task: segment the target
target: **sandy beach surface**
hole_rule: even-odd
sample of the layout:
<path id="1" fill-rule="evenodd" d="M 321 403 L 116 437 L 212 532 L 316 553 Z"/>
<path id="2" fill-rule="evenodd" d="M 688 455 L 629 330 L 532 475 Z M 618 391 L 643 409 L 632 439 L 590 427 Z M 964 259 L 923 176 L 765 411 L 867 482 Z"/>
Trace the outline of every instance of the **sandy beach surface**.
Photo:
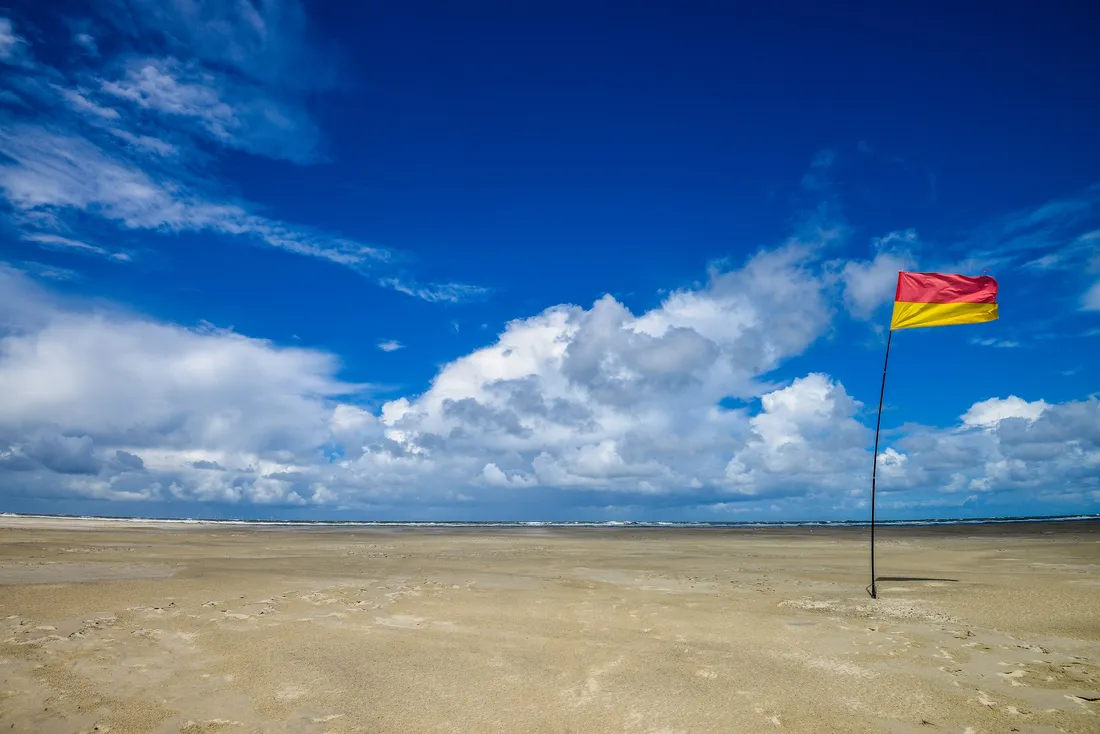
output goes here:
<path id="1" fill-rule="evenodd" d="M 365 530 L 190 525 L 0 518 L 0 732 L 784 732 L 1100 732 L 1100 522 L 882 529 L 879 547 L 880 600 L 868 598 L 866 529 L 681 530 L 677 529 Z"/>

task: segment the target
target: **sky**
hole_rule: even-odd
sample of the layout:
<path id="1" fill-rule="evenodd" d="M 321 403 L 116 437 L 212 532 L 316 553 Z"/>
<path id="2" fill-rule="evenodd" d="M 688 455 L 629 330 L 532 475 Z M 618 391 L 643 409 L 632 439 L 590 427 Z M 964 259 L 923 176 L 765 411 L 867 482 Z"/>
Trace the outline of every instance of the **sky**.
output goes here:
<path id="1" fill-rule="evenodd" d="M 1100 100 L 1100 17 L 1086 2 L 1046 6 L 764 3 L 359 3 L 282 0 L 9 0 L 0 10 L 0 511 L 143 516 L 396 520 L 867 520 L 875 421 L 891 302 L 899 269 L 997 277 L 1001 319 L 988 324 L 900 331 L 894 334 L 879 446 L 879 518 L 894 519 L 1074 514 L 1100 511 Z"/>

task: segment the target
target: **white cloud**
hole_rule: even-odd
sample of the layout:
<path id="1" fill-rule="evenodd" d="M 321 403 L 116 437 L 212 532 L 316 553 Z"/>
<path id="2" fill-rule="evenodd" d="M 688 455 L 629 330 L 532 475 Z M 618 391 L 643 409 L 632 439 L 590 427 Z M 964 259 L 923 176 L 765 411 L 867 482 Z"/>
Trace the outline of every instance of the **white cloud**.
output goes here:
<path id="1" fill-rule="evenodd" d="M 829 326 L 821 296 L 828 278 L 811 271 L 798 248 L 761 253 L 737 270 L 713 273 L 704 287 L 671 293 L 659 307 L 638 316 L 609 296 L 586 308 L 563 305 L 509 323 L 495 343 L 445 364 L 424 394 L 393 399 L 374 409 L 354 403 L 361 389 L 337 378 L 338 361 L 328 353 L 280 346 L 205 325 L 189 329 L 114 310 L 59 300 L 11 269 L 0 269 L 0 394 L 0 482 L 25 496 L 279 504 L 285 506 L 387 507 L 407 518 L 413 506 L 463 504 L 484 509 L 503 493 L 519 492 L 560 506 L 591 501 L 592 493 L 615 493 L 635 505 L 712 507 L 750 502 L 776 503 L 803 516 L 821 507 L 861 514 L 870 463 L 871 430 L 860 420 L 861 406 L 837 380 L 816 372 L 779 386 L 761 382 L 768 370 L 798 354 Z M 1013 397 L 976 402 L 955 426 L 887 431 L 881 453 L 883 503 L 897 508 L 956 504 L 966 498 L 1059 485 L 1058 502 L 1085 502 L 1100 486 L 1100 401 L 1047 404 Z M 722 408 L 726 396 L 742 398 L 742 407 Z"/>
<path id="2" fill-rule="evenodd" d="M 335 56 L 313 41 L 309 18 L 296 0 L 270 0 L 260 3 L 207 0 L 119 0 L 117 8 L 105 7 L 102 20 L 130 38 L 136 48 L 148 48 L 139 40 L 152 36 L 161 40 L 160 57 L 128 58 L 120 77 L 102 80 L 104 90 L 149 111 L 195 124 L 192 128 L 221 145 L 299 163 L 310 163 L 319 159 L 320 134 L 307 110 L 309 97 L 334 86 L 337 79 Z"/>
<path id="3" fill-rule="evenodd" d="M 113 108 L 97 104 L 88 98 L 86 91 L 71 89 L 54 85 L 55 91 L 64 98 L 71 107 L 78 112 L 87 113 L 108 120 L 118 120 L 120 116 L 119 112 Z"/>
<path id="4" fill-rule="evenodd" d="M 94 37 L 89 32 L 76 32 L 73 36 L 73 41 L 88 53 L 94 56 L 98 56 L 98 46 Z"/>
<path id="5" fill-rule="evenodd" d="M 916 262 L 913 252 L 918 242 L 916 233 L 911 230 L 892 233 L 874 242 L 876 253 L 872 261 L 850 261 L 844 264 L 840 271 L 840 278 L 843 284 L 845 304 L 852 315 L 864 319 L 870 318 L 879 307 L 891 302 L 894 298 L 899 271 L 913 270 Z"/>
<path id="6" fill-rule="evenodd" d="M 499 487 L 508 487 L 510 488 L 532 486 L 538 484 L 537 480 L 532 477 L 517 473 L 509 475 L 504 472 L 494 463 L 487 463 L 483 469 L 482 476 L 485 483 L 490 486 Z"/>
<path id="7" fill-rule="evenodd" d="M 986 346 L 998 348 L 1017 348 L 1023 345 L 1018 341 L 1009 339 L 987 338 L 982 338 L 974 337 L 969 340 L 969 343 L 980 346 Z"/>
<path id="8" fill-rule="evenodd" d="M 639 317 L 608 296 L 589 309 L 560 305 L 532 318 L 511 322 L 497 343 L 445 366 L 424 395 L 385 402 L 378 415 L 339 401 L 352 388 L 334 379 L 335 360 L 317 352 L 282 348 L 224 331 L 184 329 L 126 315 L 67 310 L 9 271 L 0 313 L 19 327 L 3 340 L 0 355 L 0 390 L 19 398 L 4 402 L 0 415 L 10 446 L 22 447 L 34 426 L 93 442 L 94 457 L 121 449 L 140 458 L 145 466 L 139 478 L 101 468 L 60 483 L 70 491 L 98 496 L 161 487 L 158 494 L 221 501 L 308 498 L 308 487 L 319 482 L 347 502 L 378 494 L 393 497 L 445 487 L 561 487 L 667 493 L 721 481 L 732 447 L 746 431 L 744 411 L 719 409 L 717 402 L 728 394 L 759 394 L 756 375 L 804 348 L 828 324 L 818 279 L 802 266 L 802 252 L 763 252 L 738 271 L 713 273 L 704 289 L 673 292 L 662 307 Z M 319 454 L 326 442 L 337 442 L 341 462 L 332 465 Z M 283 484 L 255 483 L 256 476 L 273 477 Z M 799 292 L 793 307 L 785 292 Z M 213 462 L 229 471 L 204 469 Z"/>
<path id="9" fill-rule="evenodd" d="M 350 266 L 362 266 L 387 259 L 386 251 L 252 214 L 242 204 L 213 202 L 179 182 L 158 177 L 122 159 L 111 156 L 85 138 L 51 132 L 36 126 L 16 125 L 0 132 L 0 152 L 12 160 L 0 166 L 0 190 L 12 205 L 30 219 L 51 221 L 70 210 L 95 215 L 129 228 L 168 231 L 213 231 L 228 235 L 242 235 L 277 248 Z"/>
<path id="10" fill-rule="evenodd" d="M 130 60 L 121 79 L 102 81 L 102 89 L 105 93 L 134 104 L 140 108 L 194 123 L 203 135 L 222 145 L 272 157 L 309 163 L 313 158 L 319 134 L 312 122 L 299 109 L 270 97 L 264 89 L 254 84 L 238 81 L 218 72 L 168 58 L 143 58 Z"/>
<path id="11" fill-rule="evenodd" d="M 806 250 L 795 247 L 758 254 L 739 270 L 713 273 L 705 288 L 673 292 L 658 309 L 637 316 L 608 295 L 589 308 L 555 306 L 534 317 L 510 322 L 497 342 L 444 366 L 424 395 L 385 403 L 380 415 L 393 449 L 368 452 L 359 460 L 364 476 L 392 469 L 396 457 L 424 472 L 477 473 L 489 484 L 501 485 L 500 473 L 545 486 L 596 488 L 614 491 L 672 492 L 685 488 L 725 483 L 724 470 L 737 441 L 748 432 L 743 411 L 720 409 L 717 403 L 729 395 L 748 397 L 766 390 L 756 377 L 801 351 L 827 327 L 829 310 L 822 299 L 823 281 L 805 267 Z"/>
<path id="12" fill-rule="evenodd" d="M 39 278 L 57 281 L 72 281 L 79 280 L 81 277 L 77 271 L 71 269 L 30 261 L 26 261 L 20 264 L 20 272 L 29 273 Z"/>
<path id="13" fill-rule="evenodd" d="M 20 108 L 26 108 L 27 104 L 21 97 L 10 90 L 4 89 L 0 89 L 0 103 Z"/>
<path id="14" fill-rule="evenodd" d="M 971 493 L 1018 492 L 1018 501 L 1042 503 L 1053 487 L 1058 489 L 1048 498 L 1088 505 L 1100 489 L 1100 402 L 1096 399 L 1055 404 L 1040 401 L 1028 402 L 1011 395 L 1005 399 L 992 399 L 975 403 L 964 415 L 960 426 L 945 430 L 915 428 L 893 443 L 906 459 L 904 472 L 897 473 L 885 486 L 887 491 L 897 493 L 932 490 L 943 495 L 959 495 Z M 1042 504 L 1036 504 L 1036 512 L 1042 512 Z"/>
<path id="15" fill-rule="evenodd" d="M 269 86 L 299 88 L 325 88 L 333 83 L 333 70 L 324 48 L 310 42 L 311 30 L 309 20 L 300 3 L 295 0 L 268 0 L 264 2 L 225 2 L 221 0 L 112 0 L 108 0 L 103 9 L 103 20 L 137 39 L 151 33 L 163 35 L 170 44 L 209 67 L 229 69 L 243 77 L 259 81 Z"/>
<path id="16" fill-rule="evenodd" d="M 189 60 L 185 63 L 170 57 L 137 57 L 128 52 L 123 38 L 104 45 L 116 54 L 102 62 L 82 58 L 65 71 L 39 63 L 21 63 L 12 76 L 13 85 L 36 102 L 40 112 L 26 106 L 20 122 L 0 125 L 0 193 L 12 207 L 8 216 L 24 235 L 86 241 L 80 234 L 96 218 L 127 229 L 163 233 L 190 231 L 212 232 L 339 264 L 376 279 L 380 285 L 431 302 L 457 302 L 485 295 L 485 288 L 458 283 L 418 284 L 407 276 L 392 275 L 391 252 L 330 233 L 260 215 L 258 206 L 235 199 L 203 174 L 210 157 L 203 140 L 253 153 L 303 163 L 316 159 L 317 130 L 306 112 L 305 95 L 323 86 L 309 60 L 300 7 L 291 2 L 271 2 L 258 9 L 246 3 L 187 3 L 130 3 L 113 24 L 128 18 L 139 25 L 123 29 L 136 36 L 147 31 Z M 27 44 L 6 24 L 0 26 L 9 56 Z M 209 46 L 209 37 L 220 37 L 221 43 Z"/>
<path id="17" fill-rule="evenodd" d="M 405 347 L 401 343 L 395 340 L 388 340 L 377 343 L 378 348 L 385 352 L 391 352 L 396 351 Z"/>
<path id="18" fill-rule="evenodd" d="M 1018 211 L 981 226 L 960 246 L 973 261 L 987 263 L 982 267 L 988 267 L 990 263 L 1018 263 L 1030 269 L 1042 271 L 1077 269 L 1094 254 L 1095 248 L 1090 241 L 1096 226 L 1096 214 L 1100 205 L 1100 187 L 1092 186 L 1080 194 L 1066 198 L 1053 200 L 1035 208 Z"/>
<path id="19" fill-rule="evenodd" d="M 432 303 L 446 302 L 455 303 L 477 299 L 484 296 L 488 293 L 488 289 L 478 286 L 456 283 L 432 284 L 418 284 L 413 281 L 397 277 L 385 277 L 379 279 L 379 285 L 416 298 Z"/>
<path id="20" fill-rule="evenodd" d="M 1081 309 L 1087 311 L 1100 311 L 1100 281 L 1096 281 L 1085 293 L 1082 298 L 1081 305 Z"/>
<path id="21" fill-rule="evenodd" d="M 77 240 L 47 233 L 31 233 L 23 236 L 24 240 L 35 242 L 44 247 L 51 249 L 59 249 L 100 256 L 119 262 L 129 262 L 133 258 L 127 253 L 119 251 L 112 252 L 102 247 Z"/>
<path id="22" fill-rule="evenodd" d="M 18 57 L 25 42 L 20 36 L 16 34 L 11 20 L 6 17 L 0 17 L 0 61 L 8 62 L 13 61 Z"/>
<path id="23" fill-rule="evenodd" d="M 992 427 L 1009 418 L 1019 418 L 1031 421 L 1038 419 L 1050 406 L 1046 402 L 1041 400 L 1029 402 L 1011 394 L 1007 399 L 993 398 L 975 404 L 961 417 L 964 424 L 970 426 Z"/>
<path id="24" fill-rule="evenodd" d="M 36 308 L 33 322 L 11 324 L 11 310 L 4 309 L 9 327 L 17 327 L 3 339 L 0 384 L 6 396 L 2 419 L 7 426 L 52 426 L 69 431 L 94 432 L 97 437 L 124 437 L 135 445 L 263 451 L 273 436 L 279 438 L 275 453 L 310 449 L 327 435 L 328 412 L 321 399 L 354 391 L 333 377 L 337 366 L 332 356 L 301 349 L 283 348 L 230 333 L 187 329 L 148 321 L 127 314 L 66 311 L 11 271 L 2 272 L 5 305 L 18 298 Z"/>
<path id="25" fill-rule="evenodd" d="M 374 417 L 338 400 L 361 389 L 335 378 L 338 363 L 330 354 L 284 347 L 224 331 L 175 327 L 121 312 L 69 309 L 10 269 L 0 268 L 0 388 L 7 396 L 0 411 L 0 446 L 8 464 L 22 462 L 18 469 L 68 474 L 59 487 L 90 496 L 122 489 L 143 491 L 154 485 L 177 497 L 296 503 L 295 473 L 317 464 L 319 447 L 333 437 L 369 436 Z M 193 466 L 199 461 L 203 467 L 218 465 L 230 471 L 213 472 Z M 117 451 L 127 454 L 119 464 Z"/>
<path id="26" fill-rule="evenodd" d="M 794 486 L 828 487 L 839 490 L 850 485 L 852 473 L 864 469 L 868 459 L 868 430 L 854 418 L 861 405 L 849 397 L 843 387 L 822 374 L 812 374 L 794 381 L 790 386 L 762 396 L 762 411 L 750 420 L 753 435 L 742 450 L 736 452 L 726 468 L 727 481 L 741 493 L 754 496 L 770 489 L 789 489 Z"/>
<path id="27" fill-rule="evenodd" d="M 143 153 L 152 153 L 162 157 L 177 156 L 180 152 L 179 147 L 162 139 L 146 135 L 135 134 L 125 130 L 117 129 L 111 129 L 109 132 L 129 144 L 133 149 Z"/>
<path id="28" fill-rule="evenodd" d="M 142 107 L 169 114 L 198 118 L 218 137 L 227 136 L 226 126 L 236 126 L 233 108 L 221 100 L 215 85 L 216 81 L 213 75 L 200 69 L 187 69 L 174 59 L 141 59 L 130 62 L 122 79 L 103 82 L 103 89 L 106 93 L 137 103 Z"/>

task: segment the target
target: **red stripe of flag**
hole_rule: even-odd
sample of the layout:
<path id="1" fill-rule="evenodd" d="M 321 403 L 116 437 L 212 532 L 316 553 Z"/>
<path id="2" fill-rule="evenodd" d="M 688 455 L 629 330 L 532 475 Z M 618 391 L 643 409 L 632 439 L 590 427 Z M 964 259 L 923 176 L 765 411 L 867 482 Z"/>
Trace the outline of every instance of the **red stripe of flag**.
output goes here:
<path id="1" fill-rule="evenodd" d="M 996 280 L 989 276 L 972 277 L 954 274 L 901 272 L 899 277 L 895 301 L 913 303 L 933 303 L 940 304 L 963 303 L 996 303 L 998 285 Z"/>

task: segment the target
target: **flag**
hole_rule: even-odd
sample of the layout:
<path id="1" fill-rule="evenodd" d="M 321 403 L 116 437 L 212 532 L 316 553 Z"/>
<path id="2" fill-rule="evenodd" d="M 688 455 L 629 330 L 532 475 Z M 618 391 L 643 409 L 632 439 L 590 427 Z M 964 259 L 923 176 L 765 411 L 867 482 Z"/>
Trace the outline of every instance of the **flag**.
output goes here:
<path id="1" fill-rule="evenodd" d="M 910 328 L 967 324 L 991 321 L 998 319 L 998 306 L 996 302 L 998 287 L 997 281 L 989 276 L 972 277 L 954 274 L 899 272 L 898 282 L 890 330 Z"/>

